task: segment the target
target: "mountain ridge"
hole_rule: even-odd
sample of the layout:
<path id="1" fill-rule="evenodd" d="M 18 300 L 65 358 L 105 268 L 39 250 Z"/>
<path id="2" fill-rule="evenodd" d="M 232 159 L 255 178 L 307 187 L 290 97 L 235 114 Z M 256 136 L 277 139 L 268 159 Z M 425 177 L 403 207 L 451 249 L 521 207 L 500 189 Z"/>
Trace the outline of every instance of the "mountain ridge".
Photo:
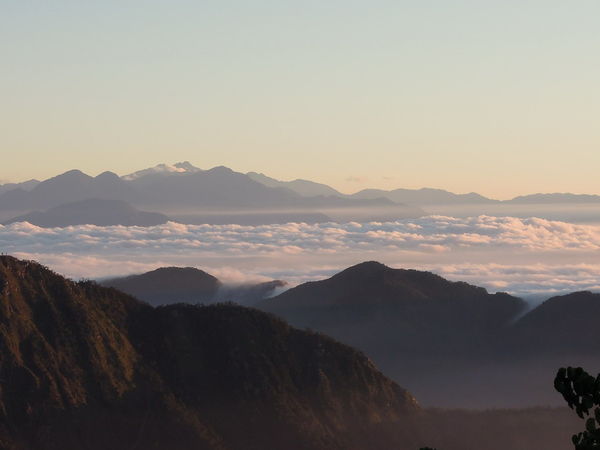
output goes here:
<path id="1" fill-rule="evenodd" d="M 0 193 L 0 213 L 13 212 L 13 217 L 27 214 L 37 210 L 45 210 L 93 198 L 124 201 L 137 208 L 154 210 L 167 215 L 186 219 L 191 223 L 229 223 L 244 222 L 244 217 L 248 215 L 247 222 L 283 223 L 290 220 L 311 221 L 346 220 L 335 217 L 355 216 L 360 213 L 368 220 L 379 220 L 385 218 L 415 217 L 424 214 L 419 208 L 396 204 L 388 199 L 355 199 L 333 195 L 321 195 L 303 196 L 288 188 L 279 186 L 271 187 L 258 182 L 245 174 L 220 166 L 205 170 L 194 167 L 188 161 L 171 166 L 161 165 L 122 177 L 108 171 L 94 177 L 75 169 L 42 181 L 30 190 L 19 188 Z"/>
<path id="2" fill-rule="evenodd" d="M 365 355 L 322 335 L 294 329 L 281 320 L 260 311 L 231 305 L 198 306 L 178 304 L 155 309 L 121 292 L 88 281 L 74 283 L 35 263 L 0 255 L 0 441 L 5 447 L 23 450 L 127 449 L 137 446 L 162 450 L 280 448 L 303 450 L 386 448 L 391 443 L 414 446 L 415 439 L 408 423 L 420 410 L 413 397 L 378 371 Z"/>
<path id="3" fill-rule="evenodd" d="M 485 215 L 528 217 L 532 215 L 551 220 L 586 222 L 597 220 L 597 214 L 591 207 L 600 201 L 600 196 L 579 194 L 532 194 L 501 201 L 485 197 L 477 193 L 457 194 L 445 190 L 432 188 L 383 190 L 379 189 L 367 189 L 351 194 L 344 194 L 325 184 L 301 179 L 281 181 L 256 172 L 240 173 L 224 166 L 203 170 L 186 161 L 171 165 L 161 164 L 120 177 L 115 173 L 107 171 L 93 177 L 75 169 L 42 181 L 11 185 L 3 189 L 0 185 L 0 221 L 92 198 L 124 201 L 139 209 L 159 212 L 178 222 L 190 224 L 228 224 L 255 225 L 296 222 L 317 223 L 330 222 L 383 222 L 420 217 L 431 214 L 467 217 Z M 574 210 L 574 205 L 588 205 L 587 209 Z M 528 208 L 537 204 L 535 210 Z"/>
<path id="4" fill-rule="evenodd" d="M 462 282 L 451 282 L 431 273 L 406 269 L 394 269 L 372 261 L 358 264 L 341 271 L 326 280 L 304 283 L 259 303 L 258 307 L 281 317 L 297 327 L 306 327 L 322 332 L 365 352 L 392 378 L 399 380 L 426 405 L 479 408 L 492 406 L 501 407 L 519 407 L 539 405 L 561 405 L 562 399 L 542 387 L 552 382 L 550 374 L 561 365 L 580 365 L 600 369 L 599 347 L 600 338 L 595 321 L 600 311 L 600 294 L 578 293 L 550 299 L 528 312 L 525 301 L 504 293 L 489 294 L 485 289 Z M 504 386 L 502 393 L 498 393 L 498 385 Z"/>

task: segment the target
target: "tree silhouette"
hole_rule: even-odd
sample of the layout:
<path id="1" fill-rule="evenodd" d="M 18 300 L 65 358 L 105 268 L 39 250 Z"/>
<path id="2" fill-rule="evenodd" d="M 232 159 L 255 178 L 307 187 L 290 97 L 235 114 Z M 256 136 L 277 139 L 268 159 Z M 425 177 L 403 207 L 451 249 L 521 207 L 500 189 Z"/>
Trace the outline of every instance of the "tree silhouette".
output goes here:
<path id="1" fill-rule="evenodd" d="M 576 450 L 583 450 L 600 449 L 600 416 L 600 374 L 595 378 L 580 367 L 576 368 L 570 367 L 559 369 L 554 381 L 554 387 L 561 394 L 572 410 L 573 408 L 579 417 L 586 420 L 585 425 L 585 430 L 572 436 L 572 440 Z"/>

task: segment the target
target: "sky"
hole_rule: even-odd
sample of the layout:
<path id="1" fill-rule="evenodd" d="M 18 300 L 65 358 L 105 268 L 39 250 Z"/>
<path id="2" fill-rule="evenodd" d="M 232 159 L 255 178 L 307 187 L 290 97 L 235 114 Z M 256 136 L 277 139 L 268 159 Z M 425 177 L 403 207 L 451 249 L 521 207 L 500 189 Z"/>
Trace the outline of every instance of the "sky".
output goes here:
<path id="1" fill-rule="evenodd" d="M 239 171 L 259 171 L 280 179 L 304 178 L 327 183 L 347 193 L 367 187 L 392 188 L 438 187 L 457 192 L 476 192 L 500 199 L 535 192 L 599 193 L 597 169 L 600 165 L 600 3 L 596 0 L 565 0 L 291 1 L 106 0 L 101 2 L 14 0 L 0 0 L 0 181 L 47 178 L 75 167 L 93 175 L 109 169 L 122 175 L 160 163 L 187 160 L 204 169 L 223 164 Z"/>

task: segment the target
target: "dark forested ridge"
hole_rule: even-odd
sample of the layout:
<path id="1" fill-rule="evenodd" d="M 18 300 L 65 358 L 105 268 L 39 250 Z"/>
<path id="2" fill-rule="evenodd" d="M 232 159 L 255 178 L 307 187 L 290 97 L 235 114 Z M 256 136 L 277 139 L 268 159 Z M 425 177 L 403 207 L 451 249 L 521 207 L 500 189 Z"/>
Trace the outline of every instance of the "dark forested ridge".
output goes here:
<path id="1" fill-rule="evenodd" d="M 405 446 L 414 443 L 414 428 L 408 424 L 421 411 L 411 395 L 381 374 L 363 354 L 322 335 L 300 331 L 263 312 L 232 305 L 207 306 L 175 305 L 155 309 L 113 289 L 103 288 L 91 282 L 73 283 L 37 264 L 4 256 L 0 257 L 0 448 L 35 450 L 50 449 L 128 449 L 132 448 L 177 449 L 336 449 L 389 448 L 390 443 Z"/>

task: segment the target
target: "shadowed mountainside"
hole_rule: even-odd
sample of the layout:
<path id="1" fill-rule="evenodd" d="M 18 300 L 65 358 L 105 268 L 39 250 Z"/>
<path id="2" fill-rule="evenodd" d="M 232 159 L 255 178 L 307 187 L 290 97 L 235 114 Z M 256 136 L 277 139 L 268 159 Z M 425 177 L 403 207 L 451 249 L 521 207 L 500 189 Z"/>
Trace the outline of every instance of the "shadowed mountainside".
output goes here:
<path id="1" fill-rule="evenodd" d="M 534 349 L 541 353 L 568 355 L 577 351 L 583 355 L 600 355 L 600 329 L 597 324 L 600 316 L 600 294 L 584 291 L 550 298 L 521 318 L 511 329 L 511 339 L 513 343 L 513 351 L 529 353 Z M 529 343 L 525 347 L 523 343 Z"/>
<path id="2" fill-rule="evenodd" d="M 204 307 L 176 305 L 155 309 L 115 290 L 89 282 L 72 283 L 37 264 L 2 255 L 0 259 L 0 440 L 2 448 L 19 450 L 152 448 L 157 449 L 254 449 L 275 448 L 298 449 L 388 449 L 390 444 L 400 448 L 411 448 L 415 442 L 410 421 L 420 410 L 411 396 L 377 371 L 364 355 L 321 335 L 295 330 L 282 321 L 257 310 L 227 305 Z"/>
<path id="3" fill-rule="evenodd" d="M 546 387 L 551 384 L 555 368 L 568 365 L 589 367 L 593 370 L 600 369 L 599 345 L 600 339 L 595 321 L 600 311 L 600 294 L 580 293 L 550 299 L 526 315 L 526 305 L 522 300 L 503 293 L 489 294 L 486 290 L 460 282 L 451 282 L 431 273 L 390 268 L 376 262 L 367 262 L 347 269 L 326 280 L 303 284 L 257 304 L 260 308 L 283 317 L 294 325 L 321 331 L 364 351 L 389 375 L 411 391 L 426 405 L 450 407 L 518 407 L 538 405 L 562 405 L 562 399 Z"/>
<path id="4" fill-rule="evenodd" d="M 405 355 L 440 354 L 471 354 L 485 348 L 486 343 L 492 342 L 498 332 L 527 306 L 522 300 L 503 293 L 489 294 L 485 289 L 462 282 L 450 282 L 432 273 L 413 270 L 393 269 L 376 262 L 366 262 L 347 269 L 326 280 L 306 283 L 259 303 L 261 309 L 283 316 L 292 323 L 322 331 L 365 349 L 374 354 L 391 351 Z"/>

